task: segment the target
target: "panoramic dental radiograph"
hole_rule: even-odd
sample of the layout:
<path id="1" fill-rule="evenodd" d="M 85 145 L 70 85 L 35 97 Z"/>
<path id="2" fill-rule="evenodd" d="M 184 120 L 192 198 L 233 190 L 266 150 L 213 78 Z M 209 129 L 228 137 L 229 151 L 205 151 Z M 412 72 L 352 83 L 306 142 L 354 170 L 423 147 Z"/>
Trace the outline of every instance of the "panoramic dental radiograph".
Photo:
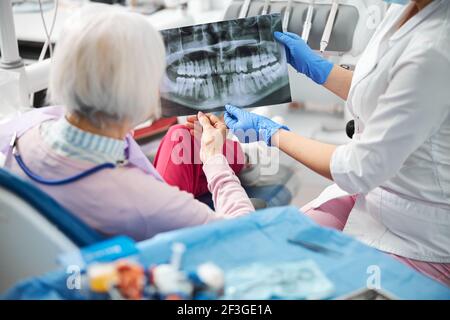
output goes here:
<path id="1" fill-rule="evenodd" d="M 163 116 L 178 116 L 196 113 L 198 111 L 215 111 L 223 109 L 224 105 L 228 103 L 243 107 L 252 107 L 279 104 L 291 101 L 291 97 L 286 58 L 284 48 L 274 40 L 273 35 L 274 31 L 281 31 L 281 14 L 272 14 L 241 19 L 173 29 L 161 31 L 166 45 L 167 63 L 166 72 L 161 85 L 161 95 Z"/>

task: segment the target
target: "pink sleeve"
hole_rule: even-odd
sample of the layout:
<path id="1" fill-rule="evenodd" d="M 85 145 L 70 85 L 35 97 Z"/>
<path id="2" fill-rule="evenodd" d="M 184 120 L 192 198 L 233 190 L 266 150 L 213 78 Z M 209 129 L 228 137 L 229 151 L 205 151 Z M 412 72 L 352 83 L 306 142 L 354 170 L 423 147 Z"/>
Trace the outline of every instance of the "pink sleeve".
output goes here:
<path id="1" fill-rule="evenodd" d="M 203 167 L 208 183 L 208 187 L 213 196 L 213 200 L 216 212 L 229 217 L 234 217 L 247 214 L 255 210 L 245 191 L 241 185 L 239 180 L 229 165 L 225 157 L 220 154 L 210 159 L 204 163 Z"/>

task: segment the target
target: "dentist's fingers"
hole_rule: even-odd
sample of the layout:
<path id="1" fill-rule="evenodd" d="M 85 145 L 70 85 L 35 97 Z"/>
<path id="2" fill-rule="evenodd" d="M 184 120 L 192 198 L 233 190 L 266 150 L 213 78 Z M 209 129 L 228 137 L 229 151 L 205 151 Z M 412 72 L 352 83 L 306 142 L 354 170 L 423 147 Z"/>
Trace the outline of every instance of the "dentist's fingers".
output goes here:
<path id="1" fill-rule="evenodd" d="M 185 125 L 188 129 L 193 129 L 194 127 L 194 123 L 188 122 L 186 122 Z"/>
<path id="2" fill-rule="evenodd" d="M 229 104 L 227 104 L 226 106 L 225 104 L 226 111 L 224 115 L 224 119 L 226 124 L 228 128 L 233 129 L 235 129 L 235 127 L 242 117 L 244 113 L 243 112 L 240 108 L 234 106 Z"/>

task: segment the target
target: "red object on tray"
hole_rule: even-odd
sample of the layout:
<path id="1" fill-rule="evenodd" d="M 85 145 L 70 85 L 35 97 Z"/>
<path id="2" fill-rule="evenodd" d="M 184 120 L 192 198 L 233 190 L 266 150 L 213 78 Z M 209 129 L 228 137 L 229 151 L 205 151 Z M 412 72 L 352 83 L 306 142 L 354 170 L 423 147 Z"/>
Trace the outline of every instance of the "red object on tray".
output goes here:
<path id="1" fill-rule="evenodd" d="M 155 121 L 149 126 L 142 127 L 135 130 L 133 136 L 136 140 L 147 138 L 165 132 L 173 125 L 177 124 L 177 117 L 171 117 L 169 118 L 163 118 Z"/>

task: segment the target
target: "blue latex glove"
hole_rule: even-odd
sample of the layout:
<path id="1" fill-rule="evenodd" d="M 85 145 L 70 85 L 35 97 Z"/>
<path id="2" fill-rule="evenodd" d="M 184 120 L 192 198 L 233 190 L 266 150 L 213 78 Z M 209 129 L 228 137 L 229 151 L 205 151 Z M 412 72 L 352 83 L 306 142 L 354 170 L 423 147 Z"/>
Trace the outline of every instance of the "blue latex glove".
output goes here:
<path id="1" fill-rule="evenodd" d="M 271 146 L 271 138 L 278 130 L 282 129 L 289 130 L 289 128 L 279 124 L 263 116 L 248 112 L 232 105 L 225 105 L 226 111 L 224 115 L 224 119 L 227 126 L 238 138 L 241 142 L 246 143 L 262 140 L 269 146 Z"/>
<path id="2" fill-rule="evenodd" d="M 276 40 L 284 45 L 286 49 L 288 63 L 300 73 L 304 74 L 318 84 L 321 84 L 325 83 L 333 67 L 334 64 L 316 54 L 304 41 L 301 37 L 296 34 L 288 32 L 280 33 L 282 32 L 275 32 L 274 36 Z"/>

